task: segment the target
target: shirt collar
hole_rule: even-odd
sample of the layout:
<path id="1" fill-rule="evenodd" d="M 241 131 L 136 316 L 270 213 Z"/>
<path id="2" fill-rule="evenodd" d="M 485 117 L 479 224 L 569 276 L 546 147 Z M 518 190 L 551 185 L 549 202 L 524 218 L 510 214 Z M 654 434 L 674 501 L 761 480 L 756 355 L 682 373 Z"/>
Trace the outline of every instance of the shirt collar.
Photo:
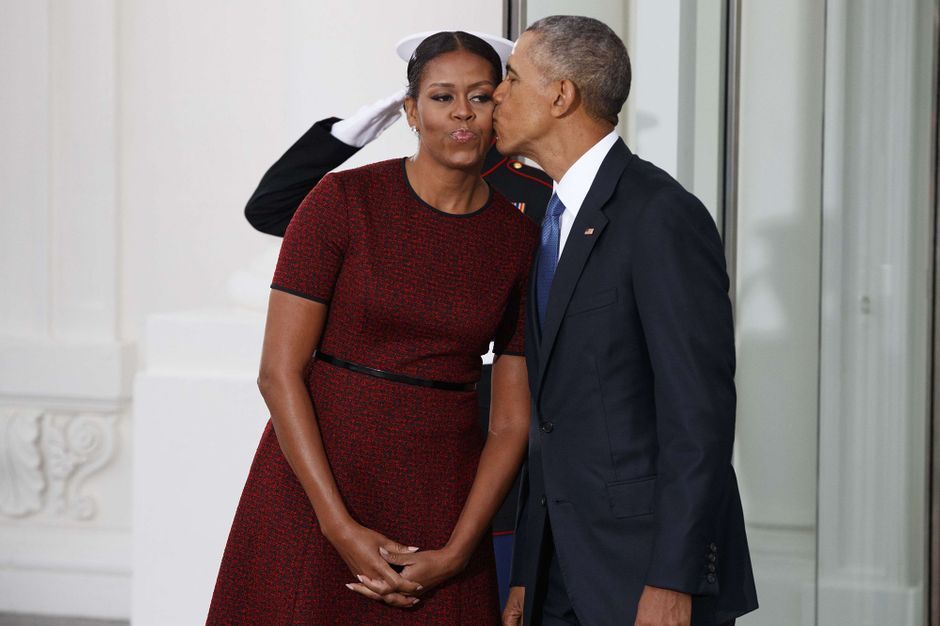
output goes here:
<path id="1" fill-rule="evenodd" d="M 606 156 L 618 139 L 617 131 L 611 131 L 580 157 L 567 171 L 559 182 L 554 183 L 554 191 L 565 206 L 566 212 L 571 211 L 574 215 L 578 212 Z"/>

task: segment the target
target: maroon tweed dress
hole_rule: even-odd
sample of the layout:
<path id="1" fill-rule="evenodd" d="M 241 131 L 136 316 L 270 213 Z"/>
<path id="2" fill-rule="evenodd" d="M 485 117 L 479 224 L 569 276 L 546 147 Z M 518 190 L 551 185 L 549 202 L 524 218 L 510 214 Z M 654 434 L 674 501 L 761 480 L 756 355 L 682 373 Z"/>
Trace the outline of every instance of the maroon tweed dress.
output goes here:
<path id="1" fill-rule="evenodd" d="M 402 160 L 397 159 L 326 176 L 303 202 L 286 231 L 272 287 L 330 305 L 320 350 L 343 360 L 414 377 L 463 383 L 479 380 L 482 356 L 494 340 L 496 353 L 522 355 L 525 296 L 530 262 L 538 237 L 535 225 L 498 194 L 492 194 L 483 208 L 466 215 L 447 214 L 423 202 L 410 187 Z M 476 392 L 439 390 L 384 380 L 315 360 L 309 373 L 308 386 L 331 469 L 351 515 L 360 523 L 406 545 L 433 550 L 445 545 L 458 519 L 476 472 L 484 439 L 478 423 Z M 265 428 L 242 495 L 224 553 L 208 617 L 209 624 L 497 625 L 498 598 L 492 542 L 488 532 L 463 573 L 425 595 L 415 608 L 401 609 L 365 598 L 343 586 L 355 578 L 321 531 L 309 500 L 286 461 L 269 420 Z"/>

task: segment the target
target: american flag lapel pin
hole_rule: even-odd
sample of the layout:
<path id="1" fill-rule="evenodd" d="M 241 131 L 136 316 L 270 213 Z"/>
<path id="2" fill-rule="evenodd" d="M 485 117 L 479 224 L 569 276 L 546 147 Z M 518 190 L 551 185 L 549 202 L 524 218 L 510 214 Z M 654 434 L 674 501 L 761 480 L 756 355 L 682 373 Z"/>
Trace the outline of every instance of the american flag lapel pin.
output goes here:
<path id="1" fill-rule="evenodd" d="M 590 228 L 585 229 L 584 234 L 586 236 L 593 236 L 595 231 L 596 230 L 592 227 L 588 227 Z"/>

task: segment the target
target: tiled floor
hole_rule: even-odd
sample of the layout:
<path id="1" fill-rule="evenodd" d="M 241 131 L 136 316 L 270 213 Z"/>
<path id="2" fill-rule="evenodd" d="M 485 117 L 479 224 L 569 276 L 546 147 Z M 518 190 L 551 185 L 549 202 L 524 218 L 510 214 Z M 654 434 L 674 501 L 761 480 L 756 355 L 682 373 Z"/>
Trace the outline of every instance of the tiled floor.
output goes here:
<path id="1" fill-rule="evenodd" d="M 129 626 L 129 622 L 125 620 L 105 620 L 81 618 L 73 618 L 52 616 L 0 613 L 0 626 Z"/>

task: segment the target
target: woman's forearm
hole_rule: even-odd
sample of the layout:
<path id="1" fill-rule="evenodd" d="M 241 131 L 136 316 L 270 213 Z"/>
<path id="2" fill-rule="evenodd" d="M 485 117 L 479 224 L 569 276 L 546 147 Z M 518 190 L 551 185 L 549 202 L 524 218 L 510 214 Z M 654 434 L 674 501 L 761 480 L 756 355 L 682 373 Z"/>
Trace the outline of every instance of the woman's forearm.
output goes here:
<path id="1" fill-rule="evenodd" d="M 332 473 L 323 445 L 313 406 L 302 376 L 295 374 L 262 375 L 259 379 L 259 388 L 271 414 L 272 422 L 282 451 L 288 463 L 300 482 L 312 505 L 324 535 L 328 537 L 332 534 L 341 531 L 351 520 Z"/>
<path id="2" fill-rule="evenodd" d="M 320 340 L 328 313 L 327 305 L 272 288 L 270 298 L 258 382 L 258 386 L 270 412 L 273 426 L 281 449 L 292 470 L 297 477 L 313 507 L 323 533 L 327 537 L 348 527 L 349 515 L 337 486 L 326 456 L 311 399 L 305 383 L 305 373 L 310 357 Z"/>
<path id="3" fill-rule="evenodd" d="M 517 474 L 526 450 L 527 434 L 527 424 L 507 427 L 498 432 L 490 432 L 482 452 L 478 470 L 466 502 L 445 549 L 449 550 L 463 563 L 467 562 L 483 535 L 490 527 L 493 518 L 506 496 Z"/>
<path id="4" fill-rule="evenodd" d="M 465 563 L 470 557 L 484 533 L 489 529 L 493 517 L 505 498 L 518 473 L 526 450 L 530 415 L 530 400 L 524 357 L 506 355 L 497 357 L 493 367 L 492 395 L 488 434 L 476 475 L 466 502 L 446 547 L 460 562 Z"/>

